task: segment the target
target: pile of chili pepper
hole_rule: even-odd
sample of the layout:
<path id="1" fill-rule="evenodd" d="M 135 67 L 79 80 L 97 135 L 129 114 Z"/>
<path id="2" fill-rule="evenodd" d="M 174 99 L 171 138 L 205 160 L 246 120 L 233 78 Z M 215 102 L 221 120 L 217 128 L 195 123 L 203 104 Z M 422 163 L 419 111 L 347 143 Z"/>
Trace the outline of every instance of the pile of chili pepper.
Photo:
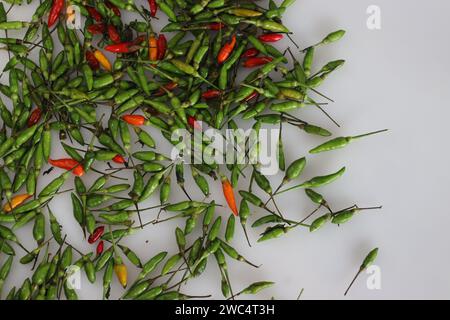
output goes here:
<path id="1" fill-rule="evenodd" d="M 275 46 L 280 40 L 286 47 L 292 32 L 282 22 L 282 16 L 295 0 L 271 1 L 266 4 L 243 0 L 237 4 L 221 0 L 150 0 L 144 7 L 132 0 L 83 1 L 41 0 L 28 21 L 9 21 L 11 9 L 24 1 L 0 2 L 0 46 L 10 57 L 1 73 L 0 96 L 0 295 L 8 300 L 77 299 L 79 292 L 70 286 L 70 265 L 82 269 L 90 283 L 100 281 L 103 285 L 103 298 L 162 300 L 205 298 L 210 295 L 194 295 L 181 292 L 182 284 L 200 276 L 208 266 L 218 272 L 220 289 L 226 300 L 257 293 L 273 285 L 272 281 L 261 281 L 251 284 L 232 283 L 227 264 L 234 259 L 251 268 L 259 268 L 233 247 L 246 240 L 250 246 L 256 244 L 248 229 L 250 219 L 252 228 L 262 228 L 257 243 L 277 238 L 297 228 L 315 232 L 329 225 L 343 225 L 368 210 L 381 209 L 350 204 L 345 208 L 335 209 L 319 191 L 321 187 L 337 181 L 347 169 L 337 165 L 334 173 L 324 170 L 321 176 L 309 177 L 303 171 L 315 158 L 302 157 L 289 163 L 284 154 L 282 127 L 292 126 L 302 133 L 328 140 L 309 152 L 315 154 L 343 148 L 354 141 L 382 131 L 330 139 L 331 132 L 304 119 L 301 108 L 313 108 L 330 119 L 330 127 L 338 123 L 325 111 L 331 100 L 319 87 L 346 61 L 334 60 L 318 68 L 314 65 L 315 50 L 342 39 L 345 32 L 341 30 L 330 33 L 319 42 L 304 49 L 293 43 L 283 50 Z M 277 158 L 282 180 L 275 189 L 259 163 L 185 163 L 162 152 L 161 144 L 176 145 L 171 133 L 179 129 L 186 129 L 193 135 L 208 127 L 219 129 L 238 129 L 237 119 L 248 121 L 258 134 L 264 124 L 280 129 Z M 183 222 L 174 231 L 173 239 L 177 246 L 176 252 L 158 252 L 142 258 L 123 243 L 132 234 L 148 231 L 169 219 Z M 62 193 L 70 194 L 74 220 L 85 240 L 86 247 L 76 248 L 58 220 L 68 212 L 57 212 L 57 200 Z M 277 206 L 278 196 L 293 189 L 311 203 L 312 212 L 302 217 L 289 217 Z M 15 264 L 28 265 L 31 271 L 20 286 L 10 288 L 8 278 Z M 16 232 L 21 229 L 29 230 L 35 242 L 32 247 L 25 247 Z M 75 18 L 74 5 L 84 18 L 80 30 L 69 25 Z M 374 261 L 378 250 L 373 250 L 359 269 L 358 275 Z M 122 21 L 124 11 L 136 13 L 141 19 L 130 22 Z M 167 16 L 169 23 L 158 30 L 157 17 Z M 247 150 L 249 159 L 258 159 L 259 147 Z M 111 285 L 115 280 L 125 289 L 111 294 Z M 221 189 L 224 197 L 212 199 L 211 188 Z M 23 36 L 16 38 L 8 36 L 8 30 L 23 30 Z M 154 139 L 150 126 L 160 132 L 164 141 Z M 181 201 L 173 200 L 180 189 L 186 198 Z M 200 148 L 207 150 L 212 141 L 204 139 Z M 130 269 L 137 270 L 138 277 L 130 279 Z M 239 189 L 245 179 L 250 182 L 247 189 Z M 51 182 L 44 184 L 43 176 L 51 176 Z"/>

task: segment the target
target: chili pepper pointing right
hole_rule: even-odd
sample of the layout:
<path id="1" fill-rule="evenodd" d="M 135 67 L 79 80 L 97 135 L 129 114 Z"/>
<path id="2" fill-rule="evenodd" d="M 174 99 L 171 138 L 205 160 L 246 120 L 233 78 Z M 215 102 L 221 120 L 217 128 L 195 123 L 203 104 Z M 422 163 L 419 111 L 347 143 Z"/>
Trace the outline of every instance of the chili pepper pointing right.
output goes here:
<path id="1" fill-rule="evenodd" d="M 95 57 L 102 67 L 108 71 L 112 71 L 112 66 L 108 59 L 106 57 L 100 50 L 96 50 L 95 49 L 94 54 Z"/>
<path id="2" fill-rule="evenodd" d="M 233 188 L 229 180 L 225 176 L 221 176 L 222 186 L 224 196 L 227 202 L 229 207 L 232 211 L 235 216 L 239 215 L 237 207 Z"/>
<path id="3" fill-rule="evenodd" d="M 207 91 L 206 90 L 203 94 L 202 92 L 202 98 L 206 99 L 207 100 L 216 98 L 220 96 L 222 92 L 219 90 L 215 89 L 211 89 Z"/>
<path id="4" fill-rule="evenodd" d="M 251 48 L 247 50 L 240 56 L 243 58 L 250 58 L 255 57 L 259 54 L 259 50 L 258 50 L 255 48 Z"/>
<path id="5" fill-rule="evenodd" d="M 219 52 L 217 59 L 218 63 L 221 64 L 225 62 L 231 54 L 235 46 L 237 41 L 236 39 L 236 35 L 233 35 L 231 41 L 227 43 L 223 46 Z"/>
<path id="6" fill-rule="evenodd" d="M 364 260 L 359 269 L 357 273 L 351 282 L 349 286 L 346 291 L 345 290 L 344 296 L 347 295 L 353 284 L 360 274 L 371 265 L 372 265 L 376 258 L 378 254 L 378 248 L 376 248 L 369 252 L 369 253 Z"/>

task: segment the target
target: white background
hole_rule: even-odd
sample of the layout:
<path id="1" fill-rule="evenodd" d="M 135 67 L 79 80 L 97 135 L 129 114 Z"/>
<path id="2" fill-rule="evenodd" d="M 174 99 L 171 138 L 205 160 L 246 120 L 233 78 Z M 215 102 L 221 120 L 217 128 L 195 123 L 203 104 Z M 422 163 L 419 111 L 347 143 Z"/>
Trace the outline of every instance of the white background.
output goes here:
<path id="1" fill-rule="evenodd" d="M 383 205 L 383 211 L 360 214 L 348 224 L 340 227 L 330 225 L 314 234 L 301 230 L 294 231 L 279 239 L 248 247 L 239 228 L 233 243 L 245 257 L 263 266 L 257 270 L 243 264 L 229 262 L 235 292 L 254 281 L 266 280 L 275 281 L 276 285 L 260 294 L 258 298 L 295 299 L 303 287 L 303 299 L 342 299 L 344 291 L 367 252 L 376 247 L 381 248 L 376 264 L 381 267 L 382 290 L 368 290 L 365 283 L 367 275 L 363 274 L 346 299 L 450 299 L 449 252 L 450 246 L 448 201 L 449 187 L 448 117 L 450 50 L 448 37 L 450 4 L 444 0 L 425 1 L 299 0 L 285 14 L 284 23 L 295 33 L 293 37 L 302 47 L 315 43 L 332 30 L 346 29 L 348 33 L 340 43 L 318 49 L 316 67 L 336 58 L 346 59 L 347 64 L 327 81 L 321 90 L 337 101 L 328 109 L 342 125 L 339 130 L 314 109 L 302 111 L 302 117 L 331 129 L 337 135 L 352 135 L 385 128 L 391 129 L 388 133 L 356 142 L 345 150 L 308 157 L 308 165 L 304 178 L 335 171 L 345 164 L 347 172 L 339 181 L 320 190 L 336 209 L 357 203 L 362 206 Z M 168 250 L 173 254 L 176 248 L 173 232 L 176 223 L 150 227 L 125 241 L 145 260 L 161 250 Z M 72 216 L 69 195 L 56 199 L 51 205 L 73 244 L 84 251 L 92 250 L 80 236 L 81 232 Z M 218 270 L 212 259 L 205 274 L 182 289 L 189 294 L 212 294 L 214 298 L 221 298 Z M 288 162 L 306 154 L 307 150 L 321 142 L 292 128 L 286 131 L 285 142 Z M 296 191 L 279 197 L 280 207 L 294 219 L 299 219 L 313 209 L 301 191 Z M 381 7 L 382 29 L 373 31 L 366 27 L 367 7 L 373 4 Z M 92 299 L 101 297 L 101 278 L 95 286 L 83 279 L 80 298 Z M 25 274 L 29 274 L 29 266 L 16 266 L 4 289 L 21 283 Z M 15 11 L 8 19 L 30 16 L 32 10 L 30 5 Z M 29 249 L 34 247 L 33 241 L 27 238 L 31 229 L 24 229 L 18 233 Z M 259 233 L 253 229 L 249 234 L 254 244 Z M 113 298 L 117 298 L 121 290 L 115 282 Z M 174 199 L 182 199 L 178 188 L 174 187 Z M 6 63 L 7 55 L 1 51 L 1 67 Z M 213 195 L 222 200 L 218 185 Z M 263 213 L 255 209 L 252 221 Z M 62 152 L 55 149 L 53 157 L 62 156 Z M 226 219 L 228 211 L 218 210 Z M 293 46 L 286 40 L 280 46 Z M 131 280 L 137 271 L 132 269 Z M 274 177 L 275 184 L 281 177 Z"/>

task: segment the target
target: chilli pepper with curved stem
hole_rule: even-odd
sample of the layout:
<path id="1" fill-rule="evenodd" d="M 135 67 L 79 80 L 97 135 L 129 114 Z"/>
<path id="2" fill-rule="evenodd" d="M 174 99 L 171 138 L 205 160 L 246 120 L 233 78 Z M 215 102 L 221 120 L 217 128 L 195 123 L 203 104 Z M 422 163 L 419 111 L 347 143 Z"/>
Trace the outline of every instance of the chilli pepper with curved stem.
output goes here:
<path id="1" fill-rule="evenodd" d="M 77 161 L 73 159 L 69 158 L 64 158 L 66 159 L 60 159 L 56 160 L 50 159 L 48 161 L 49 164 L 55 167 L 56 167 L 70 171 L 72 171 L 73 174 L 77 176 L 81 176 L 85 174 L 84 169 L 82 165 Z"/>
<path id="2" fill-rule="evenodd" d="M 146 124 L 147 123 L 147 119 L 143 116 L 139 115 L 124 115 L 120 118 L 122 118 L 122 120 L 131 125 L 136 126 L 141 126 Z"/>
<path id="3" fill-rule="evenodd" d="M 102 236 L 104 234 L 105 228 L 104 226 L 99 226 L 101 227 L 97 227 L 91 235 L 89 236 L 88 241 L 89 244 L 92 244 L 98 241 Z"/>
<path id="4" fill-rule="evenodd" d="M 48 19 L 48 26 L 49 28 L 53 26 L 57 21 L 61 13 L 64 6 L 65 1 L 63 0 L 53 0 L 53 3 L 51 8 L 50 11 Z"/>
<path id="5" fill-rule="evenodd" d="M 251 68 L 261 66 L 266 64 L 272 61 L 273 59 L 273 58 L 266 56 L 262 57 L 253 57 L 246 60 L 243 65 L 246 68 Z"/>
<path id="6" fill-rule="evenodd" d="M 235 46 L 237 41 L 236 39 L 236 35 L 233 35 L 230 42 L 226 43 L 221 49 L 218 54 L 217 58 L 217 62 L 220 64 L 224 63 L 229 57 L 234 49 Z"/>
<path id="7" fill-rule="evenodd" d="M 233 188 L 229 180 L 225 176 L 221 176 L 221 180 L 222 184 L 223 194 L 229 207 L 235 216 L 238 216 L 239 214 L 237 207 Z"/>
<path id="8" fill-rule="evenodd" d="M 28 127 L 31 127 L 38 123 L 40 121 L 42 114 L 42 110 L 38 107 L 34 109 L 30 115 L 30 116 L 27 123 Z"/>

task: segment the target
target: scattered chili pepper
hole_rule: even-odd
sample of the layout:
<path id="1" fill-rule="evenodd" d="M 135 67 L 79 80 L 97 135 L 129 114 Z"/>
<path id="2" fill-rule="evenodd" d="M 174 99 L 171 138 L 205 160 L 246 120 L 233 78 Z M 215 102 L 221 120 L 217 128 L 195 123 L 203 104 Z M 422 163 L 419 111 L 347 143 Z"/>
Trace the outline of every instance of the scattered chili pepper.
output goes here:
<path id="1" fill-rule="evenodd" d="M 205 100 L 213 99 L 218 97 L 223 93 L 220 90 L 212 89 L 209 90 L 202 93 L 202 98 L 207 99 Z"/>
<path id="2" fill-rule="evenodd" d="M 53 0 L 52 6 L 50 10 L 48 21 L 48 26 L 49 28 L 53 26 L 57 21 L 61 13 L 64 6 L 65 1 L 63 0 Z"/>
<path id="3" fill-rule="evenodd" d="M 276 42 L 282 39 L 283 39 L 283 34 L 273 33 L 267 33 L 259 36 L 258 39 L 263 42 Z"/>
<path id="4" fill-rule="evenodd" d="M 258 50 L 255 48 L 249 48 L 251 49 L 247 49 L 241 56 L 243 58 L 250 58 L 255 57 L 259 54 L 259 50 Z"/>
<path id="5" fill-rule="evenodd" d="M 221 177 L 223 193 L 229 207 L 232 211 L 235 216 L 239 215 L 238 211 L 234 194 L 234 191 L 232 186 L 228 179 L 224 176 Z"/>
<path id="6" fill-rule="evenodd" d="M 167 48 L 167 42 L 166 37 L 162 34 L 160 34 L 157 41 L 157 50 L 158 54 L 157 58 L 158 60 L 162 60 L 165 56 Z"/>
<path id="7" fill-rule="evenodd" d="M 104 250 L 104 241 L 102 240 L 100 241 L 99 242 L 96 248 L 96 255 L 98 256 L 102 255 L 102 254 Z"/>
<path id="8" fill-rule="evenodd" d="M 93 24 L 89 26 L 88 26 L 87 30 L 92 34 L 94 35 L 103 34 L 105 32 L 106 28 L 105 24 L 101 23 L 97 23 L 99 24 Z"/>
<path id="9" fill-rule="evenodd" d="M 126 162 L 125 158 L 121 155 L 119 154 L 115 156 L 114 157 L 112 160 L 114 162 L 120 164 L 125 164 Z"/>
<path id="10" fill-rule="evenodd" d="M 111 64 L 104 54 L 99 50 L 95 50 L 94 53 L 94 55 L 96 59 L 103 68 L 108 71 L 112 71 L 112 66 Z"/>
<path id="11" fill-rule="evenodd" d="M 127 271 L 127 267 L 122 263 L 118 264 L 114 264 L 114 270 L 116 274 L 117 278 L 124 289 L 127 285 L 127 277 L 128 279 Z"/>
<path id="12" fill-rule="evenodd" d="M 157 12 L 158 6 L 156 0 L 151 0 L 147 1 L 149 2 L 150 13 L 151 17 L 155 17 Z"/>
<path id="13" fill-rule="evenodd" d="M 118 43 L 105 46 L 104 49 L 107 51 L 115 53 L 130 53 L 131 51 L 131 46 L 134 44 L 131 42 L 121 42 L 123 43 Z"/>
<path id="14" fill-rule="evenodd" d="M 266 64 L 272 61 L 274 59 L 270 57 L 253 57 L 246 60 L 243 65 L 246 68 L 251 68 L 261 66 Z"/>
<path id="15" fill-rule="evenodd" d="M 236 39 L 236 35 L 233 35 L 231 41 L 225 44 L 221 49 L 218 54 L 217 61 L 220 64 L 224 63 L 229 57 L 234 49 L 235 46 L 237 41 Z"/>
<path id="16" fill-rule="evenodd" d="M 98 70 L 100 68 L 100 64 L 96 57 L 95 57 L 94 53 L 88 50 L 87 50 L 85 54 L 87 62 L 88 62 L 90 68 L 94 70 Z"/>
<path id="17" fill-rule="evenodd" d="M 38 107 L 32 111 L 32 112 L 29 118 L 27 123 L 28 127 L 31 127 L 38 123 L 40 121 L 42 114 L 42 110 Z"/>
<path id="18" fill-rule="evenodd" d="M 107 28 L 109 37 L 113 42 L 117 44 L 121 42 L 121 38 L 115 26 L 110 24 Z"/>
<path id="19" fill-rule="evenodd" d="M 100 226 L 96 228 L 93 233 L 89 236 L 88 241 L 89 244 L 92 244 L 98 241 L 102 236 L 104 234 L 105 228 L 104 226 Z"/>
<path id="20" fill-rule="evenodd" d="M 94 7 L 90 6 L 85 6 L 86 9 L 89 13 L 90 17 L 94 19 L 97 22 L 102 22 L 103 20 L 103 19 L 100 13 Z"/>
<path id="21" fill-rule="evenodd" d="M 188 118 L 188 122 L 189 126 L 196 130 L 201 130 L 202 128 L 198 121 L 193 116 L 189 116 Z"/>
<path id="22" fill-rule="evenodd" d="M 213 22 L 208 25 L 208 28 L 211 30 L 217 31 L 222 29 L 225 28 L 225 24 L 220 22 Z"/>
<path id="23" fill-rule="evenodd" d="M 105 5 L 110 9 L 112 10 L 114 14 L 118 17 L 121 17 L 121 13 L 119 8 L 115 5 L 113 4 L 109 1 L 105 1 Z"/>
<path id="24" fill-rule="evenodd" d="M 139 115 L 123 115 L 122 118 L 125 122 L 131 125 L 136 126 L 141 126 L 145 124 L 146 124 L 147 119 L 143 116 Z"/>
<path id="25" fill-rule="evenodd" d="M 149 59 L 152 61 L 154 61 L 158 60 L 158 45 L 157 40 L 155 36 L 151 35 L 149 38 Z"/>
<path id="26" fill-rule="evenodd" d="M 7 212 L 8 213 L 15 209 L 17 207 L 24 203 L 27 200 L 33 196 L 29 194 L 20 194 L 22 195 L 17 195 L 15 196 L 3 206 L 3 211 Z"/>
<path id="27" fill-rule="evenodd" d="M 60 159 L 56 160 L 50 159 L 48 160 L 49 164 L 55 167 L 56 167 L 70 171 L 72 171 L 73 175 L 80 176 L 84 175 L 84 170 L 82 165 L 77 161 L 69 158 L 64 158 L 66 159 Z"/>

